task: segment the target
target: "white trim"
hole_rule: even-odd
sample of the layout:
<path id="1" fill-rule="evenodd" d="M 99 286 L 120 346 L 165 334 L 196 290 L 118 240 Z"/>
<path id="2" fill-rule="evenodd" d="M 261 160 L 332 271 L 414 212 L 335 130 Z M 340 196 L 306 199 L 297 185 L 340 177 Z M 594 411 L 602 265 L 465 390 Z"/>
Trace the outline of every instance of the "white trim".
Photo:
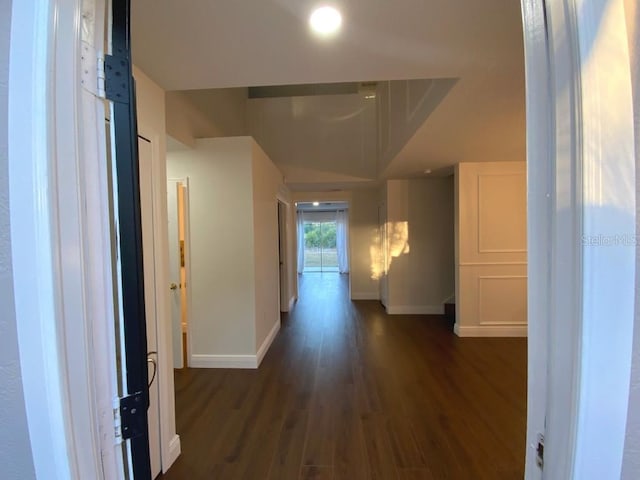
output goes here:
<path id="1" fill-rule="evenodd" d="M 191 368 L 223 368 L 246 369 L 257 369 L 257 355 L 222 355 L 200 354 L 192 354 L 190 360 Z"/>
<path id="2" fill-rule="evenodd" d="M 460 337 L 527 337 L 527 325 L 496 325 L 474 326 L 460 326 L 457 322 L 454 326 L 454 333 Z"/>
<path id="3" fill-rule="evenodd" d="M 379 300 L 380 298 L 379 292 L 375 291 L 370 291 L 372 292 L 352 292 L 351 295 L 351 300 Z"/>
<path id="4" fill-rule="evenodd" d="M 507 261 L 505 262 L 461 262 L 457 264 L 461 267 L 466 266 L 493 266 L 514 265 L 522 265 L 527 266 L 529 262 L 525 261 Z"/>
<path id="5" fill-rule="evenodd" d="M 295 304 L 297 301 L 297 297 L 298 296 L 294 295 L 290 298 L 288 305 L 288 312 L 290 312 L 293 308 Z"/>
<path id="6" fill-rule="evenodd" d="M 576 0 L 581 80 L 581 94 L 579 104 L 582 114 L 582 194 L 583 238 L 626 236 L 626 243 L 582 248 L 582 283 L 577 287 L 582 289 L 582 339 L 579 352 L 579 389 L 574 478 L 620 478 L 626 432 L 634 329 L 636 275 L 636 182 L 634 124 L 630 61 L 623 0 Z M 613 317 L 615 326 L 610 325 Z"/>
<path id="7" fill-rule="evenodd" d="M 635 233 L 635 211 L 632 106 L 628 49 L 622 0 L 566 0 L 560 1 L 522 0 L 526 52 L 529 215 L 529 370 L 526 480 L 543 479 L 543 472 L 535 465 L 537 433 L 545 433 L 544 478 L 619 478 L 629 391 L 630 344 L 633 333 L 634 248 L 590 248 L 582 243 L 583 235 L 615 236 Z M 611 312 L 615 312 L 615 329 L 610 322 Z"/>
<path id="8" fill-rule="evenodd" d="M 443 315 L 444 313 L 444 305 L 390 305 L 386 307 L 387 314 L 392 315 Z"/>
<path id="9" fill-rule="evenodd" d="M 525 55 L 527 147 L 527 252 L 528 298 L 527 310 L 528 328 L 528 363 L 527 426 L 525 476 L 526 480 L 542 480 L 542 471 L 537 464 L 537 443 L 539 434 L 546 434 L 546 411 L 548 379 L 547 375 L 550 307 L 551 301 L 551 227 L 553 219 L 550 199 L 554 172 L 553 157 L 553 107 L 551 91 L 551 76 L 549 47 L 544 0 L 521 0 L 522 8 Z M 545 448 L 545 462 L 548 470 L 552 469 L 562 453 L 551 452 Z"/>
<path id="10" fill-rule="evenodd" d="M 50 193 L 48 156 L 54 154 L 48 141 L 50 130 L 47 118 L 52 107 L 48 69 L 55 37 L 50 1 L 37 0 L 32 2 L 13 2 L 9 65 L 8 126 L 9 184 L 14 292 L 21 370 L 26 412 L 35 471 L 37 478 L 66 479 L 78 476 L 70 460 L 75 446 L 70 441 L 70 431 L 63 360 L 64 350 L 56 320 L 58 313 L 55 308 L 52 226 L 48 206 Z"/>
<path id="11" fill-rule="evenodd" d="M 174 435 L 174 437 L 170 440 L 167 452 L 166 463 L 163 457 L 163 465 L 162 469 L 163 473 L 166 473 L 170 467 L 177 459 L 181 453 L 181 443 L 179 435 Z"/>
<path id="12" fill-rule="evenodd" d="M 258 368 L 267 352 L 277 335 L 281 327 L 280 318 L 274 324 L 267 336 L 258 350 L 257 355 L 256 368 Z"/>
<path id="13" fill-rule="evenodd" d="M 12 254 L 18 337 L 25 404 L 35 471 L 38 478 L 66 479 L 91 478 L 123 478 L 122 450 L 115 447 L 111 405 L 113 358 L 110 351 L 114 338 L 109 338 L 109 320 L 113 318 L 107 182 L 104 142 L 104 104 L 80 86 L 80 54 L 81 32 L 95 34 L 83 40 L 100 45 L 104 38 L 102 27 L 104 2 L 97 0 L 82 4 L 81 0 L 37 0 L 32 2 L 13 2 L 9 79 L 9 171 Z"/>
<path id="14" fill-rule="evenodd" d="M 191 368 L 223 368 L 246 369 L 257 369 L 262 361 L 280 329 L 280 319 L 274 325 L 260 347 L 256 355 L 223 355 L 201 354 L 191 354 L 190 363 Z"/>
<path id="15" fill-rule="evenodd" d="M 179 437 L 176 433 L 175 414 L 175 396 L 172 348 L 171 313 L 169 296 L 166 288 L 169 283 L 167 217 L 167 189 L 166 160 L 163 161 L 161 144 L 163 132 L 156 132 L 150 125 L 140 122 L 138 126 L 138 134 L 150 141 L 152 150 L 152 158 L 150 175 L 152 179 L 152 196 L 154 260 L 154 276 L 153 280 L 155 288 L 157 333 L 158 370 L 156 378 L 158 383 L 159 393 L 160 439 L 162 472 L 166 472 L 177 458 L 173 456 L 172 442 L 178 441 L 178 455 L 180 451 Z"/>

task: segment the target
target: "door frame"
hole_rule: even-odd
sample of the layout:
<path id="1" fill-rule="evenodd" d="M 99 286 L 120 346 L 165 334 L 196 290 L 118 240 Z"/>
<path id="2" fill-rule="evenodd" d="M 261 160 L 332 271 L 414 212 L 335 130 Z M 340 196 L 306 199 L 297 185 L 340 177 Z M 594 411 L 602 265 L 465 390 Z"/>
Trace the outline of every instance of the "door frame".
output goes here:
<path id="1" fill-rule="evenodd" d="M 150 141 L 152 148 L 151 170 L 142 174 L 151 176 L 153 203 L 153 219 L 154 268 L 155 276 L 153 280 L 156 300 L 157 353 L 157 367 L 156 380 L 159 388 L 160 432 L 162 473 L 166 472 L 179 456 L 181 449 L 180 438 L 175 431 L 175 394 L 172 355 L 172 338 L 171 331 L 163 328 L 170 316 L 169 298 L 166 288 L 169 282 L 168 265 L 163 253 L 168 251 L 166 235 L 166 173 L 159 167 L 161 152 L 161 136 L 165 132 L 157 132 L 152 126 L 139 122 L 138 135 Z"/>
<path id="2" fill-rule="evenodd" d="M 288 234 L 289 225 L 288 221 L 290 204 L 277 197 L 276 202 L 278 217 L 278 244 L 279 262 L 279 312 L 285 313 L 290 311 L 291 305 L 289 277 L 289 257 L 288 253 L 289 249 Z"/>
<path id="3" fill-rule="evenodd" d="M 292 195 L 293 204 L 296 208 L 293 208 L 293 225 L 295 225 L 295 230 L 294 241 L 295 247 L 294 254 L 297 262 L 298 246 L 297 209 L 297 203 L 311 203 L 316 201 L 323 202 L 342 202 L 347 204 L 347 209 L 349 216 L 348 220 L 349 236 L 348 234 L 349 241 L 347 246 L 348 252 L 349 273 L 348 284 L 348 296 L 351 298 L 352 287 L 352 258 L 351 239 L 352 219 L 351 210 L 353 202 L 352 195 L 347 192 L 297 192 Z M 297 279 L 297 265 L 295 266 Z"/>
<path id="4" fill-rule="evenodd" d="M 635 284 L 636 180 L 630 62 L 623 0 L 574 0 L 550 1 L 522 0 L 527 92 L 527 168 L 528 174 L 529 356 L 526 478 L 620 478 L 627 420 L 634 320 Z M 544 471 L 536 466 L 536 450 L 539 435 L 544 434 Z M 599 238 L 633 237 L 633 242 L 602 246 L 595 243 Z M 607 319 L 616 311 L 616 325 Z"/>
<path id="5" fill-rule="evenodd" d="M 118 397 L 115 348 L 113 272 L 111 262 L 111 239 L 104 103 L 81 85 L 81 41 L 89 54 L 104 49 L 105 2 L 98 0 L 93 3 L 76 0 L 38 0 L 23 2 L 13 0 L 11 18 L 8 108 L 9 189 L 11 224 L 12 256 L 14 282 L 16 317 L 23 389 L 32 455 L 36 477 L 49 479 L 123 478 L 130 460 L 117 440 L 113 419 L 113 399 Z"/>
<path id="6" fill-rule="evenodd" d="M 93 340 L 108 321 L 111 298 L 106 232 L 104 179 L 90 160 L 102 159 L 103 134 L 98 102 L 87 101 L 80 84 L 80 29 L 83 3 L 79 0 L 13 1 L 12 11 L 9 106 L 9 168 L 12 253 L 15 299 L 23 385 L 33 460 L 37 475 L 49 478 L 124 478 L 108 429 L 106 439 L 100 435 L 101 428 L 109 426 L 109 414 L 103 409 L 111 371 L 109 346 Z M 629 63 L 624 19 L 621 0 L 566 0 L 555 2 L 523 0 L 527 80 L 529 180 L 530 227 L 545 222 L 549 230 L 530 232 L 529 240 L 541 242 L 529 252 L 531 293 L 542 298 L 549 294 L 540 290 L 542 276 L 557 281 L 559 272 L 549 262 L 582 237 L 582 232 L 605 234 L 635 229 L 635 192 L 628 191 L 635 174 L 630 86 L 625 84 Z M 557 290 L 550 300 L 550 312 L 534 310 L 530 319 L 530 385 L 526 475 L 530 479 L 543 477 L 534 464 L 535 430 L 544 423 L 540 396 L 531 391 L 534 385 L 547 385 L 545 471 L 546 478 L 584 478 L 584 472 L 617 472 L 619 476 L 628 406 L 633 309 L 634 268 L 623 268 L 621 276 L 608 277 L 621 260 L 635 266 L 635 255 L 623 249 L 589 249 L 580 243 L 578 258 L 571 257 L 567 284 L 553 284 L 569 295 L 561 302 Z M 598 320 L 612 302 L 593 288 L 621 288 L 614 299 L 619 328 L 613 329 Z M 614 62 L 624 70 L 618 92 L 603 91 L 607 83 L 600 79 Z M 620 202 L 625 215 L 609 220 L 595 207 L 604 200 Z M 595 389 L 613 369 L 618 374 L 605 399 Z M 78 254 L 74 256 L 59 235 L 61 231 L 77 233 Z M 567 165 L 577 174 L 569 179 L 567 204 L 561 204 L 558 180 L 567 180 Z M 602 406 L 616 409 L 609 427 L 596 420 Z M 552 322 L 553 317 L 569 312 L 575 324 Z M 606 372 L 600 371 L 594 361 L 615 362 Z M 98 17 L 105 1 L 97 0 L 85 4 L 93 6 Z M 606 45 L 593 41 L 596 33 L 605 31 Z M 599 132 L 616 130 L 615 144 Z M 621 348 L 611 351 L 611 341 L 620 342 Z M 603 181 L 596 193 L 593 178 Z M 58 307 L 76 294 L 77 301 Z M 622 120 L 611 124 L 610 113 Z M 599 22 L 606 5 L 606 22 Z"/>

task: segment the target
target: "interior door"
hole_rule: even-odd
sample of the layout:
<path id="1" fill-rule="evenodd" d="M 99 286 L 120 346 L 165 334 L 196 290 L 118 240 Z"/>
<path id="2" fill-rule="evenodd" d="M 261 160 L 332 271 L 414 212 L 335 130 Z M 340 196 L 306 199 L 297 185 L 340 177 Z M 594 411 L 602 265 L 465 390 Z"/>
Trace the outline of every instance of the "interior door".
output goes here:
<path id="1" fill-rule="evenodd" d="M 168 287 L 171 291 L 172 337 L 173 345 L 173 360 L 174 368 L 183 368 L 182 316 L 181 272 L 179 229 L 179 213 L 178 190 L 182 184 L 181 180 L 169 179 L 167 186 L 167 193 L 169 248 L 169 266 L 170 284 Z"/>
<path id="2" fill-rule="evenodd" d="M 288 296 L 287 268 L 286 261 L 286 253 L 287 249 L 286 242 L 286 218 L 287 206 L 282 202 L 278 201 L 278 222 L 279 244 L 279 267 L 280 289 L 280 311 L 288 311 L 288 305 L 289 301 Z"/>
<path id="3" fill-rule="evenodd" d="M 149 447 L 152 479 L 160 474 L 161 466 L 160 422 L 159 411 L 159 393 L 158 382 L 156 378 L 157 360 L 157 331 L 155 265 L 155 258 L 154 237 L 142 234 L 144 277 L 146 279 L 144 291 L 147 335 L 147 349 L 149 388 L 149 406 L 148 413 Z M 150 175 L 140 176 L 140 197 L 142 228 L 142 232 L 154 232 L 153 197 L 153 181 Z M 152 172 L 152 144 L 146 139 L 138 137 L 139 162 L 141 171 Z"/>

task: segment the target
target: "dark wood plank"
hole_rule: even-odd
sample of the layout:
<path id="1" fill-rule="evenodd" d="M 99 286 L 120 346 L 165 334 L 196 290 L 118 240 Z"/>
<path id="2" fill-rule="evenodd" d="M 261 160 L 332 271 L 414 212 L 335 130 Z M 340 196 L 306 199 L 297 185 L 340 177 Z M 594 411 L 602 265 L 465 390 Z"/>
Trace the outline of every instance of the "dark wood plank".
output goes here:
<path id="1" fill-rule="evenodd" d="M 447 477 L 437 477 L 432 474 L 428 469 L 398 469 L 398 480 L 436 480 Z"/>
<path id="2" fill-rule="evenodd" d="M 301 471 L 300 480 L 333 480 L 333 474 L 332 467 L 310 466 L 303 466 Z"/>
<path id="3" fill-rule="evenodd" d="M 387 315 L 377 301 L 350 302 L 348 298 L 348 277 L 336 274 L 311 274 L 300 277 L 300 300 L 289 315 L 284 315 L 282 328 L 258 370 L 187 369 L 175 370 L 177 430 L 181 437 L 182 454 L 162 480 L 291 479 L 335 480 L 516 479 L 524 476 L 526 413 L 526 338 L 470 339 L 455 337 L 443 316 Z"/>
<path id="4" fill-rule="evenodd" d="M 367 414 L 362 416 L 361 423 L 364 440 L 372 480 L 393 480 L 397 479 L 397 471 L 394 461 L 393 452 L 388 437 L 388 433 L 386 428 L 387 420 L 385 416 L 378 414 Z"/>
<path id="5" fill-rule="evenodd" d="M 277 448 L 269 473 L 269 479 L 274 480 L 278 480 L 287 478 L 296 479 L 299 475 L 301 469 L 305 435 L 308 422 L 308 411 L 300 410 L 291 410 L 287 416 L 282 427 Z"/>

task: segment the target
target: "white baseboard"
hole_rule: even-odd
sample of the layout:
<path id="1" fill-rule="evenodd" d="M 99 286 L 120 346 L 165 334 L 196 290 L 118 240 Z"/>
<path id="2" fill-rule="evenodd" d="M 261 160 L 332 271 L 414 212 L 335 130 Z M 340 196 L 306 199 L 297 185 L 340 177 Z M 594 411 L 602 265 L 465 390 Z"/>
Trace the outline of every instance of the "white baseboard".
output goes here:
<path id="1" fill-rule="evenodd" d="M 258 351 L 257 354 L 256 368 L 258 368 L 276 336 L 282 326 L 279 318 L 274 324 L 271 330 L 263 342 Z"/>
<path id="2" fill-rule="evenodd" d="M 278 319 L 266 337 L 256 355 L 221 355 L 195 354 L 191 355 L 190 368 L 219 368 L 252 369 L 257 369 L 259 366 L 280 329 L 280 320 Z"/>
<path id="3" fill-rule="evenodd" d="M 257 368 L 257 359 L 256 355 L 220 355 L 198 354 L 193 354 L 191 357 L 190 368 L 226 368 L 249 369 L 253 369 Z"/>
<path id="4" fill-rule="evenodd" d="M 528 330 L 527 325 L 490 325 L 468 326 L 460 326 L 457 322 L 454 326 L 454 333 L 460 337 L 527 337 Z"/>
<path id="5" fill-rule="evenodd" d="M 169 443 L 168 458 L 163 463 L 162 468 L 162 472 L 166 473 L 176 460 L 179 456 L 181 452 L 181 444 L 179 435 L 175 435 Z"/>
<path id="6" fill-rule="evenodd" d="M 288 310 L 289 311 L 291 311 L 297 300 L 297 298 L 296 296 L 292 296 L 289 301 Z"/>
<path id="7" fill-rule="evenodd" d="M 352 292 L 351 295 L 351 300 L 378 300 L 380 299 L 379 292 Z"/>
<path id="8" fill-rule="evenodd" d="M 444 315 L 444 305 L 398 305 L 396 306 L 390 305 L 386 307 L 386 309 L 388 314 L 393 315 L 399 314 L 408 315 Z"/>

